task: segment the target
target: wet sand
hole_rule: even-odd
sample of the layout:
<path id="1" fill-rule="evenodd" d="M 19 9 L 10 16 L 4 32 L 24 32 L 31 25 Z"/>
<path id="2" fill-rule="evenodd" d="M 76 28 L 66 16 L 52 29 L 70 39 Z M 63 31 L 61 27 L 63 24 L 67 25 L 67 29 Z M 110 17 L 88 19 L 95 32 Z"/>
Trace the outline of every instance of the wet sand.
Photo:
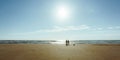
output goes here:
<path id="1" fill-rule="evenodd" d="M 53 44 L 0 44 L 0 60 L 120 60 L 120 44 L 101 44 L 103 45 L 99 44 L 100 45 L 96 44 L 79 44 L 74 46 L 72 45 L 68 46 L 56 44 L 52 45 Z"/>

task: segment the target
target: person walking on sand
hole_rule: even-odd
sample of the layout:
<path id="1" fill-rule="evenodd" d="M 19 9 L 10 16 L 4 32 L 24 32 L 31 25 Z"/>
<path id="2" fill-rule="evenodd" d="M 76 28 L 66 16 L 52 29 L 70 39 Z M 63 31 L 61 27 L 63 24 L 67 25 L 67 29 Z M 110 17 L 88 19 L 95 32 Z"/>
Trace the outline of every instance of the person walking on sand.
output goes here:
<path id="1" fill-rule="evenodd" d="M 69 39 L 68 41 L 68 46 L 69 44 Z"/>
<path id="2" fill-rule="evenodd" d="M 66 47 L 67 45 L 67 39 L 66 41 Z"/>
<path id="3" fill-rule="evenodd" d="M 70 45 L 69 44 L 69 40 L 66 40 L 66 46 Z"/>

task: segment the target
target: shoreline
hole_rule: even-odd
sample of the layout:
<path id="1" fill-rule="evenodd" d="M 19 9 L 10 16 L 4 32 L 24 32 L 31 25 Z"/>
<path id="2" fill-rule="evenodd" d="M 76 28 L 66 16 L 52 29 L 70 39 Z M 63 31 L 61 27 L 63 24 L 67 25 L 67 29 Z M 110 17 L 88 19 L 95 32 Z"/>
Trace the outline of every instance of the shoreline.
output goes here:
<path id="1" fill-rule="evenodd" d="M 65 40 L 46 40 L 48 41 L 44 40 L 0 40 L 0 44 L 65 44 Z M 79 44 L 120 44 L 120 40 L 70 40 L 70 43 Z"/>

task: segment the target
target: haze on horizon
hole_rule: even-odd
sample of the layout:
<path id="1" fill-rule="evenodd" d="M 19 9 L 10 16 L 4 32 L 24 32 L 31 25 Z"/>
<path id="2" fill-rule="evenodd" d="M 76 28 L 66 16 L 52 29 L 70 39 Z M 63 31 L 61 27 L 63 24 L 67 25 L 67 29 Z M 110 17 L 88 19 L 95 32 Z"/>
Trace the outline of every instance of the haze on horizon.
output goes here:
<path id="1" fill-rule="evenodd" d="M 12 39 L 19 40 L 25 40 L 23 39 L 32 40 L 32 39 L 34 40 L 38 39 L 39 40 L 45 39 L 49 40 L 54 39 L 69 39 L 76 40 L 74 39 L 83 40 L 119 40 L 120 38 L 120 4 L 120 0 L 0 0 L 0 40 L 7 40 L 5 39 L 12 40 Z"/>

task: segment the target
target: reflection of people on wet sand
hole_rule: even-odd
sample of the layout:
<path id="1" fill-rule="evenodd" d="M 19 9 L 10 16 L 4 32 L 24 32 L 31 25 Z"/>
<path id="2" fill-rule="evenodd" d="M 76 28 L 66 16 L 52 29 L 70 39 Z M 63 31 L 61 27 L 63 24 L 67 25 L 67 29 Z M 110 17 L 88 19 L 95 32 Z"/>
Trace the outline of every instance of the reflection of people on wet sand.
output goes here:
<path id="1" fill-rule="evenodd" d="M 69 40 L 66 40 L 66 46 L 70 45 L 69 44 Z"/>

